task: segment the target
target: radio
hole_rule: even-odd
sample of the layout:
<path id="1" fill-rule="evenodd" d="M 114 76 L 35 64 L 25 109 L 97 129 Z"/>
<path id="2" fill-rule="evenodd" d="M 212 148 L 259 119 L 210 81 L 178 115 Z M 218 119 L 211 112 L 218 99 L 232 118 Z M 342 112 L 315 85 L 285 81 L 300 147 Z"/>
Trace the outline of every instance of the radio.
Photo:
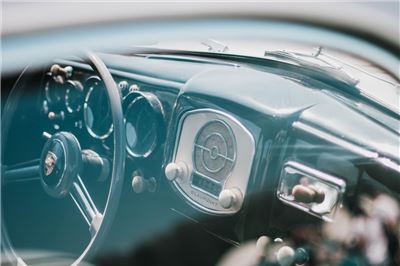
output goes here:
<path id="1" fill-rule="evenodd" d="M 222 215 L 235 213 L 240 210 L 245 196 L 255 150 L 255 144 L 253 136 L 241 123 L 231 116 L 222 112 L 210 109 L 201 109 L 186 113 L 179 122 L 177 138 L 172 161 L 165 167 L 165 174 L 167 178 L 185 199 L 191 204 L 205 212 Z"/>

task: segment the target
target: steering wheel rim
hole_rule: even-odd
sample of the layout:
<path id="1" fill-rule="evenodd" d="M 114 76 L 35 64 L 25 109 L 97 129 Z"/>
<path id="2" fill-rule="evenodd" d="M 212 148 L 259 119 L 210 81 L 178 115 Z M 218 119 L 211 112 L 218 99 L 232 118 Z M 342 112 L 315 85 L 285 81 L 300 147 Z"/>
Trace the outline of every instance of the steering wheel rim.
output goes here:
<path id="1" fill-rule="evenodd" d="M 122 107 L 120 95 L 116 84 L 111 74 L 99 56 L 93 52 L 89 51 L 86 54 L 88 62 L 103 82 L 109 101 L 112 118 L 113 128 L 113 141 L 114 145 L 113 154 L 113 159 L 109 189 L 103 213 L 98 212 L 101 216 L 93 217 L 92 224 L 97 223 L 95 231 L 91 231 L 91 239 L 83 251 L 75 261 L 70 265 L 77 265 L 92 255 L 107 234 L 109 230 L 116 212 L 122 190 L 125 165 L 126 150 L 124 124 Z M 2 239 L 6 240 L 9 251 L 8 256 L 14 257 L 13 260 L 22 265 L 27 265 L 18 255 L 13 248 L 5 227 L 4 222 L 2 222 Z M 4 108 L 5 113 L 10 111 L 13 115 L 16 107 L 15 100 L 19 99 L 21 95 L 21 89 L 15 93 L 11 92 Z M 2 130 L 4 132 L 2 140 L 5 144 L 10 123 L 6 121 Z M 76 183 L 81 182 L 84 192 L 86 189 L 78 174 Z M 73 135 L 66 132 L 59 132 L 52 136 L 63 134 L 65 136 Z M 80 153 L 80 147 L 79 143 L 75 138 L 77 146 Z M 45 148 L 49 141 L 53 139 L 53 137 L 45 144 Z M 42 160 L 40 169 L 42 169 L 43 162 Z M 76 204 L 80 207 L 71 195 Z M 93 227 L 90 225 L 90 231 Z M 14 117 L 11 114 L 10 118 Z M 96 206 L 94 205 L 96 211 Z"/>
<path id="2" fill-rule="evenodd" d="M 124 173 L 126 152 L 125 147 L 126 138 L 125 136 L 123 114 L 121 100 L 117 85 L 103 61 L 94 52 L 88 51 L 87 56 L 93 69 L 99 75 L 105 86 L 108 95 L 113 124 L 113 140 L 114 144 L 113 163 L 111 177 L 111 181 L 106 203 L 103 214 L 103 220 L 96 234 L 92 238 L 90 242 L 82 254 L 72 265 L 76 265 L 87 257 L 93 253 L 107 233 L 109 229 L 116 212 L 122 190 Z"/>

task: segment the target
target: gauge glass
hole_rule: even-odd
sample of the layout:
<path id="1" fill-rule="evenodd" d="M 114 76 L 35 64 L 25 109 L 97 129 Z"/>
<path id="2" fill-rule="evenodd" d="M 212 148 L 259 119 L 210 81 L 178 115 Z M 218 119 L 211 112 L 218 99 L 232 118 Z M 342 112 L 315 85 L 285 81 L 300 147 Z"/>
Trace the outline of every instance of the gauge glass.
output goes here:
<path id="1" fill-rule="evenodd" d="M 158 119 L 157 114 L 149 102 L 146 98 L 142 96 L 137 96 L 128 107 L 126 111 L 125 120 L 126 130 L 127 150 L 130 155 L 134 157 L 147 157 L 154 149 L 157 143 L 158 137 Z"/>
<path id="2" fill-rule="evenodd" d="M 45 97 L 49 105 L 53 106 L 53 107 L 61 103 L 65 96 L 65 88 L 60 83 L 56 82 L 50 74 L 47 75 L 47 80 L 45 86 Z"/>
<path id="3" fill-rule="evenodd" d="M 95 77 L 88 80 L 85 87 L 88 91 L 85 99 L 84 108 L 84 121 L 87 129 L 90 135 L 96 138 L 100 139 L 104 139 L 108 137 L 112 132 L 113 128 L 112 123 L 112 116 L 108 96 L 103 84 L 99 78 Z"/>
<path id="4" fill-rule="evenodd" d="M 78 81 L 71 81 L 71 80 L 66 83 L 66 89 L 65 102 L 67 111 L 71 113 L 80 111 L 83 105 L 84 99 L 83 91 L 83 87 L 81 83 Z"/>

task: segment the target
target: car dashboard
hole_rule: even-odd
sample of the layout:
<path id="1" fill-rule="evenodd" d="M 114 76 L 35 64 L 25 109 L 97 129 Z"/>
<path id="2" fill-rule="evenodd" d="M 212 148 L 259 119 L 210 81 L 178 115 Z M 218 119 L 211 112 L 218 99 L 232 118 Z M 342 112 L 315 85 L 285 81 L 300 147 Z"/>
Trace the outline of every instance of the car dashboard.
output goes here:
<path id="1" fill-rule="evenodd" d="M 290 229 L 299 224 L 333 222 L 338 209 L 349 206 L 359 194 L 360 185 L 367 184 L 390 188 L 396 193 L 400 192 L 399 184 L 386 177 L 399 178 L 399 132 L 397 127 L 399 115 L 371 102 L 357 91 L 354 84 L 325 73 L 314 74 L 301 66 L 273 60 L 249 60 L 241 58 L 215 58 L 198 54 L 142 53 L 129 55 L 99 54 L 117 84 L 123 110 L 126 139 L 125 183 L 130 193 L 154 195 L 163 192 L 171 202 L 169 209 L 220 237 L 235 244 L 264 235 L 283 238 Z M 113 128 L 110 109 L 102 81 L 85 60 L 73 57 L 54 61 L 40 72 L 39 92 L 33 108 L 40 111 L 40 116 L 34 118 L 39 130 L 51 134 L 60 130 L 71 132 L 82 137 L 82 148 L 93 148 L 110 157 Z M 16 142 L 19 136 L 11 136 L 11 142 Z M 133 223 L 135 218 L 126 217 Z"/>

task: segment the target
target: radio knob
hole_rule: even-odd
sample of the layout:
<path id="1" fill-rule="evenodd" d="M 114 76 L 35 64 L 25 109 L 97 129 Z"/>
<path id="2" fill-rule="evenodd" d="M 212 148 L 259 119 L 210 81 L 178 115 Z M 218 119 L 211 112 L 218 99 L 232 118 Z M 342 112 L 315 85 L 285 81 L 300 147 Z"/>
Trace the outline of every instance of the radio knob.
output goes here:
<path id="1" fill-rule="evenodd" d="M 219 202 L 221 206 L 225 209 L 229 209 L 233 207 L 235 207 L 239 210 L 241 206 L 243 201 L 243 197 L 241 192 L 239 189 L 235 188 L 231 188 L 231 189 L 223 189 L 219 195 Z"/>
<path id="2" fill-rule="evenodd" d="M 179 163 L 170 163 L 166 166 L 165 171 L 165 175 L 167 179 L 171 181 L 176 180 L 184 180 L 188 177 L 189 173 L 188 167 L 187 167 L 186 163 L 182 162 L 177 162 Z"/>

